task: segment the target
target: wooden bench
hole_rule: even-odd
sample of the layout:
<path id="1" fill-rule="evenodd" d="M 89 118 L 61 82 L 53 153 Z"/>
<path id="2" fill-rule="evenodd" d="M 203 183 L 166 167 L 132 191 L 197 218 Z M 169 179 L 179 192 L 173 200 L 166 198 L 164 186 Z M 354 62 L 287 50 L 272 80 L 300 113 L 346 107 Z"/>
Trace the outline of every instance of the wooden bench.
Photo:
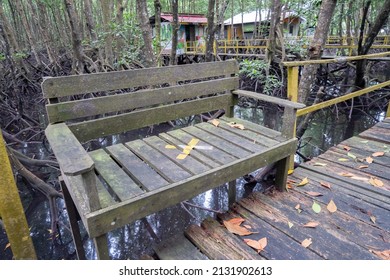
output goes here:
<path id="1" fill-rule="evenodd" d="M 277 162 L 276 184 L 281 191 L 285 188 L 288 169 L 288 158 L 295 153 L 297 141 L 293 137 L 293 133 L 296 109 L 304 106 L 290 101 L 238 89 L 238 63 L 234 60 L 227 61 L 124 71 L 49 78 L 45 78 L 42 84 L 43 93 L 48 102 L 46 106 L 50 125 L 44 131 L 61 168 L 61 182 L 77 252 L 79 258 L 85 258 L 77 220 L 80 217 L 89 235 L 94 241 L 99 259 L 109 258 L 106 233 L 228 182 L 234 182 L 238 178 L 271 163 Z M 92 140 L 182 118 L 221 109 L 225 110 L 225 115 L 221 118 L 218 127 L 208 122 L 170 130 L 158 135 L 89 151 L 82 146 Z M 233 109 L 239 95 L 270 102 L 284 107 L 283 127 L 280 132 L 246 121 L 233 118 Z M 230 183 L 231 197 L 235 197 L 235 187 Z M 232 123 L 242 124 L 244 129 L 232 127 Z"/>

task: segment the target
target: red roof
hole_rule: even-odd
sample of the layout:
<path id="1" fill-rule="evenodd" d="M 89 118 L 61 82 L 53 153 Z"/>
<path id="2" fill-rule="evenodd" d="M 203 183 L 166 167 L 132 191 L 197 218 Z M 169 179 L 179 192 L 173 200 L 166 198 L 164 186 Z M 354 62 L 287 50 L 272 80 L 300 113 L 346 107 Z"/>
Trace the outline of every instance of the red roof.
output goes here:
<path id="1" fill-rule="evenodd" d="M 182 23 L 190 23 L 207 24 L 207 20 L 206 16 L 199 14 L 179 14 L 178 17 L 179 22 Z M 173 16 L 172 14 L 162 13 L 161 16 L 161 18 L 171 22 L 173 21 Z"/>

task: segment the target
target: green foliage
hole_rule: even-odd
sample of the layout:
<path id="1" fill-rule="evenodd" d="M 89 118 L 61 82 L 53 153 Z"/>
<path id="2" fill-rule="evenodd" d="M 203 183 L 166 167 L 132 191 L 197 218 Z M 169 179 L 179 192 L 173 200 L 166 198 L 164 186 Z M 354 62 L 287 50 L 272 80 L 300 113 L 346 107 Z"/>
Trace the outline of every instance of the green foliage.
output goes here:
<path id="1" fill-rule="evenodd" d="M 27 57 L 27 54 L 22 52 L 18 52 L 16 53 L 12 56 L 16 59 L 23 59 Z"/>
<path id="2" fill-rule="evenodd" d="M 6 58 L 5 54 L 4 53 L 0 53 L 0 61 L 4 61 Z"/>

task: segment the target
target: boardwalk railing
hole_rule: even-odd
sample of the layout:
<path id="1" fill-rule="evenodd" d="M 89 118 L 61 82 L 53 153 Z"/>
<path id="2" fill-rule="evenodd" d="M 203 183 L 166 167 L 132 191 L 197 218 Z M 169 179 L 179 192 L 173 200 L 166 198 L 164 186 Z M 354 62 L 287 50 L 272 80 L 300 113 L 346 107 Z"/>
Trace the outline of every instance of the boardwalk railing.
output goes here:
<path id="1" fill-rule="evenodd" d="M 384 52 L 372 54 L 348 57 L 342 57 L 331 59 L 314 60 L 304 61 L 299 61 L 283 62 L 283 65 L 287 67 L 287 82 L 288 80 L 287 89 L 288 100 L 298 102 L 298 87 L 299 71 L 299 67 L 312 64 L 317 64 L 340 63 L 350 61 L 354 61 L 377 58 L 382 58 L 390 55 L 390 52 Z M 311 105 L 302 109 L 297 109 L 297 117 L 305 115 L 309 113 L 314 112 L 319 110 L 360 96 L 377 90 L 385 87 L 390 86 L 390 79 L 389 81 L 383 82 L 336 98 L 322 102 Z M 387 110 L 386 117 L 390 117 L 390 101 Z M 291 159 L 290 164 L 290 169 L 293 169 L 293 162 Z"/>

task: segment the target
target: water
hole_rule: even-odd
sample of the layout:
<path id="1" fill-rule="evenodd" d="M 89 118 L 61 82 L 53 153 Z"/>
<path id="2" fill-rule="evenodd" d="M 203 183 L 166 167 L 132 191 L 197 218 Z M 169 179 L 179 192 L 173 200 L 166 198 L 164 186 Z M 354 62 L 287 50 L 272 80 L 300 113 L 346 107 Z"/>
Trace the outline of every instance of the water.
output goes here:
<path id="1" fill-rule="evenodd" d="M 138 259 L 144 254 L 152 255 L 154 245 L 160 241 L 182 232 L 191 224 L 198 224 L 208 216 L 215 217 L 217 213 L 190 206 L 179 204 L 146 217 L 147 223 L 141 220 L 110 233 L 108 237 L 111 245 L 110 254 L 113 259 Z M 49 205 L 48 201 L 40 193 L 32 192 L 25 184 L 21 180 L 18 184 L 25 208 L 28 204 L 27 217 L 30 226 L 31 234 L 39 259 L 76 259 L 75 251 L 68 226 L 68 219 L 63 200 L 57 199 L 59 214 L 59 220 L 58 235 L 53 240 L 50 231 L 51 223 Z M 315 157 L 330 147 L 374 125 L 377 119 L 382 119 L 385 115 L 380 112 L 371 112 L 372 118 L 368 114 L 358 117 L 354 115 L 350 122 L 348 116 L 335 114 L 332 110 L 323 110 L 316 115 L 300 142 L 300 152 L 306 157 Z M 224 185 L 199 195 L 189 201 L 190 203 L 222 212 L 228 210 L 227 186 Z M 256 108 L 250 108 L 236 107 L 235 116 L 258 123 L 264 124 L 264 119 L 272 120 L 266 126 L 273 125 L 280 127 L 281 113 L 274 108 L 269 110 L 273 113 L 273 117 L 264 117 L 263 111 Z M 147 135 L 156 134 L 168 127 L 158 127 L 152 131 L 148 128 L 130 134 L 107 138 L 98 145 L 111 145 L 123 140 L 129 140 Z M 238 179 L 237 195 L 238 199 L 246 196 L 253 191 L 262 191 L 265 185 L 258 184 L 251 187 L 245 186 L 244 179 Z M 11 259 L 12 255 L 9 248 L 5 248 L 8 242 L 4 230 L 0 229 L 0 259 Z M 83 230 L 84 246 L 88 259 L 93 259 L 97 256 L 92 243 L 87 237 Z M 33 150 L 36 157 L 44 158 L 48 152 L 42 147 L 25 147 L 27 155 Z M 46 178 L 47 181 L 55 178 Z M 298 156 L 296 160 L 301 160 Z"/>

